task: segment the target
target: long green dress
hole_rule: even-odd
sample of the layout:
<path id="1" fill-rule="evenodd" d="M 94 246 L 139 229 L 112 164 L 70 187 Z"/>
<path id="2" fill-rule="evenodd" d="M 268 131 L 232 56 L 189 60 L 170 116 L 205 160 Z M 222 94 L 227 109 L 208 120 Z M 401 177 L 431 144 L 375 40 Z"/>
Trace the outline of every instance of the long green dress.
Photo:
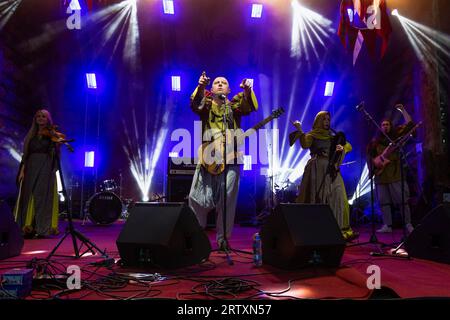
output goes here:
<path id="1" fill-rule="evenodd" d="M 58 152 L 54 143 L 47 137 L 42 137 L 37 135 L 30 139 L 28 147 L 28 152 L 24 154 L 23 163 L 25 167 L 24 175 L 15 209 L 15 215 L 16 221 L 25 234 L 50 235 L 58 233 L 58 212 L 59 214 L 56 177 L 57 165 L 55 154 Z"/>

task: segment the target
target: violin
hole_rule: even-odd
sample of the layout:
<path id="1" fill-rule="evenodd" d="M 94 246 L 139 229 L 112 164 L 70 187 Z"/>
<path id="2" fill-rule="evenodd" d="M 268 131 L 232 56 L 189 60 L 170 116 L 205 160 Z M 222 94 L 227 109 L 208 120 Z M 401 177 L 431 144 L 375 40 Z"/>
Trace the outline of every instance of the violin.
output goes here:
<path id="1" fill-rule="evenodd" d="M 66 135 L 58 131 L 56 125 L 51 125 L 43 128 L 39 130 L 38 134 L 42 136 L 49 137 L 51 141 L 56 143 L 58 144 L 62 144 L 66 145 L 69 150 L 69 151 L 73 152 L 74 150 L 72 146 L 68 143 L 74 141 L 74 139 L 66 139 Z"/>

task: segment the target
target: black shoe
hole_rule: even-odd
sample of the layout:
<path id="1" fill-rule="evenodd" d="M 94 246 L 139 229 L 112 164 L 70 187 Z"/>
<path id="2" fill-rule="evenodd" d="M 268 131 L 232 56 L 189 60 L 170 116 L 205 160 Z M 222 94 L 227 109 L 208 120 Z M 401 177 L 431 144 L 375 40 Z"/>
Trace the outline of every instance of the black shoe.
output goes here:
<path id="1" fill-rule="evenodd" d="M 226 241 L 224 240 L 220 240 L 218 243 L 218 251 L 221 252 L 228 252 L 230 249 Z"/>

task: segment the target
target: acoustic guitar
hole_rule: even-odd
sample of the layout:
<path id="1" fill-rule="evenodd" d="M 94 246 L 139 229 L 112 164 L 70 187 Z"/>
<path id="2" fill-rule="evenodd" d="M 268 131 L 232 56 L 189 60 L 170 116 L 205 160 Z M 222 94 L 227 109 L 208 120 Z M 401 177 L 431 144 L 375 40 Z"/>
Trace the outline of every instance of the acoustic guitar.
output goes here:
<path id="1" fill-rule="evenodd" d="M 222 135 L 212 141 L 203 143 L 198 150 L 198 156 L 199 162 L 211 175 L 219 175 L 225 171 L 225 165 L 223 158 L 225 147 L 225 142 L 228 141 L 227 148 L 226 163 L 229 164 L 235 163 L 235 159 L 239 158 L 239 152 L 236 152 L 234 146 L 238 146 L 242 144 L 246 138 L 255 133 L 259 129 L 266 125 L 266 124 L 279 117 L 284 113 L 284 109 L 281 107 L 272 112 L 270 116 L 261 121 L 251 128 L 241 134 L 237 135 L 235 130 L 235 137 L 229 137 L 232 135 L 228 129 L 227 132 L 228 136 L 226 140 L 224 133 Z M 229 147 L 231 139 L 236 138 L 235 142 Z"/>

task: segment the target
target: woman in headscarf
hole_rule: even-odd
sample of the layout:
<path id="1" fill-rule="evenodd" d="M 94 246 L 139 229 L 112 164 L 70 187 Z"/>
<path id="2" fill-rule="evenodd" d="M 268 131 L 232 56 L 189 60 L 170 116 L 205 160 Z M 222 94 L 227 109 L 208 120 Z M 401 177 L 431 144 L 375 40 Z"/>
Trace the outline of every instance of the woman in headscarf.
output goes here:
<path id="1" fill-rule="evenodd" d="M 331 118 L 329 112 L 325 111 L 321 111 L 316 115 L 312 130 L 307 133 L 303 132 L 300 122 L 296 121 L 294 123 L 297 130 L 290 135 L 290 144 L 293 145 L 296 140 L 299 140 L 303 149 L 310 149 L 311 158 L 307 163 L 299 189 L 299 194 L 296 200 L 297 203 L 328 204 L 332 210 L 338 224 L 341 229 L 344 239 L 348 240 L 353 239 L 356 235 L 352 230 L 350 226 L 349 211 L 349 207 L 344 184 L 342 177 L 339 171 L 339 166 L 342 162 L 345 154 L 351 151 L 352 147 L 350 143 L 346 141 L 342 142 L 336 142 L 337 136 L 333 135 L 330 125 Z"/>

